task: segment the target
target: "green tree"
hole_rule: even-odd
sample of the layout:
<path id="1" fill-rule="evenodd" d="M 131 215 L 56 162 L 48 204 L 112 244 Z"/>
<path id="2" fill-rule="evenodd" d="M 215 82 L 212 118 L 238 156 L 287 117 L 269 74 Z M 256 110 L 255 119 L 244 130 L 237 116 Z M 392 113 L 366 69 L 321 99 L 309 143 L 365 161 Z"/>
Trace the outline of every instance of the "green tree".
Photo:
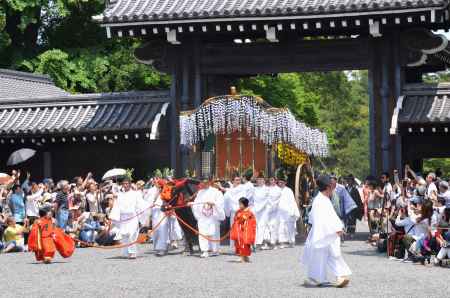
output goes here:
<path id="1" fill-rule="evenodd" d="M 134 48 L 139 45 L 138 39 L 118 39 L 108 40 L 103 29 L 92 21 L 92 16 L 101 13 L 104 8 L 104 0 L 7 0 L 0 4 L 0 29 L 3 25 L 6 29 L 0 36 L 0 66 L 50 75 L 58 86 L 72 92 L 105 92 L 167 88 L 170 80 L 168 76 L 160 74 L 150 67 L 137 63 L 132 54 Z"/>
<path id="2" fill-rule="evenodd" d="M 242 80 L 239 85 L 243 93 L 259 95 L 275 107 L 288 107 L 298 119 L 310 125 L 319 127 L 327 133 L 330 145 L 330 157 L 322 161 L 326 166 L 328 171 L 333 171 L 340 175 L 351 173 L 360 177 L 366 175 L 369 171 L 368 121 L 369 117 L 367 89 L 368 85 L 367 72 L 358 71 L 349 73 L 339 72 L 315 73 L 296 73 L 282 74 L 275 76 L 259 76 Z"/>

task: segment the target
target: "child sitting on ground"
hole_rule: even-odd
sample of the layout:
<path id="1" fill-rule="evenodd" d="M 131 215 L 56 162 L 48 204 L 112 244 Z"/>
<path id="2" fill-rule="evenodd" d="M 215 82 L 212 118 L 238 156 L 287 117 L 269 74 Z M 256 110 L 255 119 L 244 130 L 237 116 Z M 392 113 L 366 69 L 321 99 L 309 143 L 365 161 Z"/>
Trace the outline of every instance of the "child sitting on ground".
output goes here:
<path id="1" fill-rule="evenodd" d="M 255 244 L 256 226 L 256 220 L 254 215 L 248 207 L 250 201 L 244 197 L 239 200 L 239 209 L 236 213 L 234 219 L 233 225 L 231 229 L 230 239 L 235 241 L 235 248 L 236 254 L 240 256 L 240 262 L 250 262 L 249 257 L 251 254 L 251 246 Z"/>
<path id="2" fill-rule="evenodd" d="M 9 216 L 6 220 L 7 227 L 4 232 L 3 236 L 4 240 L 4 247 L 2 252 L 5 253 L 20 252 L 24 251 L 24 238 L 23 234 L 28 231 L 27 222 L 25 222 L 25 226 L 20 226 L 22 225 L 17 224 L 13 216 Z"/>

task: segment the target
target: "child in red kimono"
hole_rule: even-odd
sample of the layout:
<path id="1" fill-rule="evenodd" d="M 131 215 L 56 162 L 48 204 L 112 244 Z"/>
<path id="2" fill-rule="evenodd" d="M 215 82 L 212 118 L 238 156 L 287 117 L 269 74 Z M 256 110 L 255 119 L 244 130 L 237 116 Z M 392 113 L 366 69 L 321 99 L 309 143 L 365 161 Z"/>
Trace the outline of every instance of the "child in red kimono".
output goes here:
<path id="1" fill-rule="evenodd" d="M 74 241 L 60 229 L 55 227 L 52 217 L 52 213 L 49 208 L 41 208 L 39 211 L 40 218 L 34 222 L 28 240 L 28 249 L 35 252 L 36 261 L 42 261 L 47 264 L 51 263 L 51 262 L 54 257 L 56 249 L 64 258 L 70 257 L 73 253 L 75 246 Z"/>
<path id="2" fill-rule="evenodd" d="M 250 262 L 249 257 L 251 254 L 251 246 L 255 243 L 256 229 L 256 220 L 255 216 L 248 207 L 250 201 L 246 198 L 240 198 L 239 203 L 240 209 L 236 212 L 233 225 L 231 229 L 230 239 L 235 241 L 235 246 L 236 254 L 240 256 L 240 262 Z"/>

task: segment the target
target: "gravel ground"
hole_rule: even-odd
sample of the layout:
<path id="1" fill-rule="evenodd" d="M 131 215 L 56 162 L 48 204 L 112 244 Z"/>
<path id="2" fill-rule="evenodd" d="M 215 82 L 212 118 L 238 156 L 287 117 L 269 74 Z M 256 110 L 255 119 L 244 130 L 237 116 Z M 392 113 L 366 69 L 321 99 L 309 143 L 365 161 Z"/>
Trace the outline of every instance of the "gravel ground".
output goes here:
<path id="1" fill-rule="evenodd" d="M 0 297 L 170 297 L 389 297 L 444 297 L 448 295 L 450 287 L 450 273 L 448 269 L 401 263 L 389 260 L 383 256 L 378 254 L 362 240 L 365 235 L 360 234 L 360 240 L 348 241 L 343 244 L 344 257 L 353 272 L 349 288 L 339 289 L 330 287 L 320 288 L 309 288 L 302 285 L 305 275 L 299 260 L 303 249 L 302 245 L 287 249 L 258 252 L 252 256 L 252 264 L 236 264 L 227 246 L 222 248 L 224 255 L 207 259 L 183 256 L 176 250 L 168 256 L 161 258 L 154 256 L 149 245 L 140 245 L 138 260 L 127 260 L 120 257 L 121 250 L 77 249 L 73 257 L 69 259 L 56 258 L 54 264 L 46 265 L 36 263 L 33 255 L 28 253 L 0 255 L 0 262 L 3 280 L 0 284 Z"/>

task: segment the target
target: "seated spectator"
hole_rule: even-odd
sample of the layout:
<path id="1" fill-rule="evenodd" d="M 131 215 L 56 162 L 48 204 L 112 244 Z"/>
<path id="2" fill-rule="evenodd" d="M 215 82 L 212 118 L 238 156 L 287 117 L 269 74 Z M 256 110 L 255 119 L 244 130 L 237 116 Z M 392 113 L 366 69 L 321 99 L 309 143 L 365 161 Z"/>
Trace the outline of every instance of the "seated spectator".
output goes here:
<path id="1" fill-rule="evenodd" d="M 450 229 L 449 231 L 450 225 L 450 203 L 444 210 L 441 220 L 438 225 L 438 232 L 436 236 L 436 240 L 439 246 L 439 250 L 435 260 L 435 265 L 442 265 L 443 260 L 446 258 L 450 259 Z"/>
<path id="2" fill-rule="evenodd" d="M 7 227 L 3 236 L 4 243 L 3 245 L 4 247 L 2 252 L 5 253 L 20 252 L 24 251 L 24 233 L 28 231 L 27 227 L 22 226 L 18 224 L 17 225 L 14 217 L 11 216 L 6 219 Z"/>
<path id="3" fill-rule="evenodd" d="M 86 242 L 90 244 L 94 244 L 97 235 L 97 231 L 99 231 L 100 227 L 100 225 L 98 221 L 98 216 L 94 214 L 87 212 L 85 212 L 82 217 L 82 219 L 80 225 L 80 240 Z"/>

